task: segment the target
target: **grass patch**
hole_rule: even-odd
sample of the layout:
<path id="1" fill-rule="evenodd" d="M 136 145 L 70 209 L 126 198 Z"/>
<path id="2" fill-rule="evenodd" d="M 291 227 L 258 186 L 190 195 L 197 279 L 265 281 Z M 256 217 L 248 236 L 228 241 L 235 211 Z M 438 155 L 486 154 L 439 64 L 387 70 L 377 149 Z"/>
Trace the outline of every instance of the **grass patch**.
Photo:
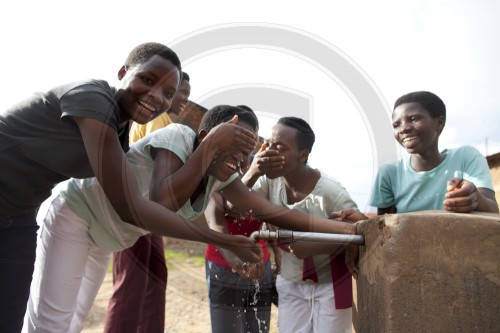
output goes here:
<path id="1" fill-rule="evenodd" d="M 195 255 L 185 251 L 178 251 L 166 249 L 165 248 L 164 253 L 167 263 L 167 269 L 176 269 L 176 265 L 181 264 L 188 263 L 193 265 L 197 267 L 205 266 L 205 260 L 204 256 Z M 112 260 L 110 260 L 108 266 L 107 271 L 108 273 L 112 272 Z"/>
<path id="2" fill-rule="evenodd" d="M 183 251 L 178 251 L 167 249 L 165 249 L 165 257 L 167 261 L 167 269 L 175 269 L 175 263 L 185 263 L 187 262 L 194 265 L 194 266 L 199 267 L 204 266 L 205 262 L 205 258 L 202 256 L 190 254 L 189 252 Z"/>

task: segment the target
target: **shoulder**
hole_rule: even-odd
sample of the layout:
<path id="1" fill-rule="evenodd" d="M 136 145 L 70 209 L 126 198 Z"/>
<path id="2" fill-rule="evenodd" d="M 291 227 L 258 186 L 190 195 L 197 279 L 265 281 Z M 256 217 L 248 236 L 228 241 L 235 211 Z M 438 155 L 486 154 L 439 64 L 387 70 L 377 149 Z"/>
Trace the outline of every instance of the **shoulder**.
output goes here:
<path id="1" fill-rule="evenodd" d="M 460 146 L 462 147 L 447 150 L 449 155 L 453 158 L 457 158 L 461 160 L 467 160 L 475 158 L 479 156 L 483 157 L 483 156 L 480 151 L 476 148 L 471 146 Z"/>
<path id="2" fill-rule="evenodd" d="M 319 182 L 323 183 L 332 188 L 344 189 L 343 185 L 340 182 L 340 181 L 326 172 L 320 169 L 318 169 L 321 175 L 319 181 Z"/>
<path id="3" fill-rule="evenodd" d="M 76 93 L 86 93 L 97 92 L 114 93 L 115 89 L 111 87 L 107 81 L 101 80 L 89 79 L 87 80 L 83 80 L 65 84 L 56 87 L 51 90 L 55 92 L 61 94 L 66 94 L 71 92 Z"/>
<path id="4" fill-rule="evenodd" d="M 397 173 L 398 171 L 403 169 L 405 163 L 404 159 L 400 159 L 400 160 L 393 162 L 384 164 L 379 167 L 378 171 L 379 175 L 391 175 Z"/>

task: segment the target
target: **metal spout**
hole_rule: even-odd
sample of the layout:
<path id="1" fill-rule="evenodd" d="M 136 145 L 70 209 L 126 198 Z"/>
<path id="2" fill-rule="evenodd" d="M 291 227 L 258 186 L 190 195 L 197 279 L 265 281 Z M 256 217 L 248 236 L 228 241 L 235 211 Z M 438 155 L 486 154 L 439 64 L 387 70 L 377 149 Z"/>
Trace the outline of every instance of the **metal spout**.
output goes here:
<path id="1" fill-rule="evenodd" d="M 272 240 L 285 241 L 289 242 L 298 241 L 309 241 L 324 242 L 334 244 L 351 244 L 364 245 L 364 237 L 361 235 L 334 234 L 328 233 L 300 232 L 296 231 L 284 230 L 271 231 L 267 230 L 262 230 L 258 231 L 254 231 L 250 236 L 251 239 Z"/>

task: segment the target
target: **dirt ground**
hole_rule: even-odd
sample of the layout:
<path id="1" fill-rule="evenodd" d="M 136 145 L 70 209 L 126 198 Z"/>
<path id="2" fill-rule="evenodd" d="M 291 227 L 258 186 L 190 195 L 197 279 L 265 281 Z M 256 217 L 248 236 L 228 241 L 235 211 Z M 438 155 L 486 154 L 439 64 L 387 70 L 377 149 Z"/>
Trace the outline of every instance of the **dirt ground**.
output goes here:
<path id="1" fill-rule="evenodd" d="M 175 259 L 166 257 L 169 264 L 166 304 L 166 323 L 165 332 L 172 333 L 210 333 L 210 323 L 204 265 L 198 260 L 190 258 Z M 85 323 L 82 333 L 102 333 L 103 331 L 105 313 L 112 290 L 112 275 L 108 273 L 99 291 L 90 314 Z M 167 249 L 186 252 L 191 255 L 204 256 L 205 244 L 182 241 L 174 239 L 166 239 Z M 277 308 L 273 306 L 270 328 L 270 333 L 277 333 Z"/>

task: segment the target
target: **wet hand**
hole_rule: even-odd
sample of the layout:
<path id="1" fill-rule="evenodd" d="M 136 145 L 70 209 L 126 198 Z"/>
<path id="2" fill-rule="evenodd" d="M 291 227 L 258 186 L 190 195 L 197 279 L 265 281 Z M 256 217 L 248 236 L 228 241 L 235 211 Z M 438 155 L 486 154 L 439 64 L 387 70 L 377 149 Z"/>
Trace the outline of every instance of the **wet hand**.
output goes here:
<path id="1" fill-rule="evenodd" d="M 234 235 L 233 238 L 235 239 L 234 243 L 239 245 L 224 247 L 228 250 L 234 253 L 240 260 L 244 262 L 255 263 L 261 262 L 263 258 L 262 246 L 251 239 L 245 236 L 241 235 Z"/>
<path id="2" fill-rule="evenodd" d="M 473 211 L 477 208 L 479 201 L 479 193 L 476 187 L 472 182 L 459 178 L 453 178 L 448 180 L 447 187 L 447 192 L 443 203 L 447 211 L 457 212 L 462 213 L 468 213 Z"/>
<path id="3" fill-rule="evenodd" d="M 254 149 L 257 143 L 255 134 L 253 132 L 246 129 L 241 126 L 237 125 L 238 117 L 234 116 L 230 121 L 218 125 L 209 132 L 206 138 L 210 138 L 217 149 L 223 152 L 240 152 L 246 155 L 250 154 Z"/>
<path id="4" fill-rule="evenodd" d="M 238 274 L 242 279 L 251 280 L 260 279 L 264 274 L 264 265 L 262 261 L 255 263 L 243 262 L 239 260 L 237 262 L 231 265 L 233 272 Z"/>
<path id="5" fill-rule="evenodd" d="M 251 165 L 250 170 L 253 174 L 261 176 L 266 174 L 270 172 L 279 170 L 283 168 L 285 163 L 285 159 L 283 155 L 282 156 L 278 150 L 271 149 L 267 149 L 265 142 L 261 147 L 259 151 L 255 154 Z"/>

